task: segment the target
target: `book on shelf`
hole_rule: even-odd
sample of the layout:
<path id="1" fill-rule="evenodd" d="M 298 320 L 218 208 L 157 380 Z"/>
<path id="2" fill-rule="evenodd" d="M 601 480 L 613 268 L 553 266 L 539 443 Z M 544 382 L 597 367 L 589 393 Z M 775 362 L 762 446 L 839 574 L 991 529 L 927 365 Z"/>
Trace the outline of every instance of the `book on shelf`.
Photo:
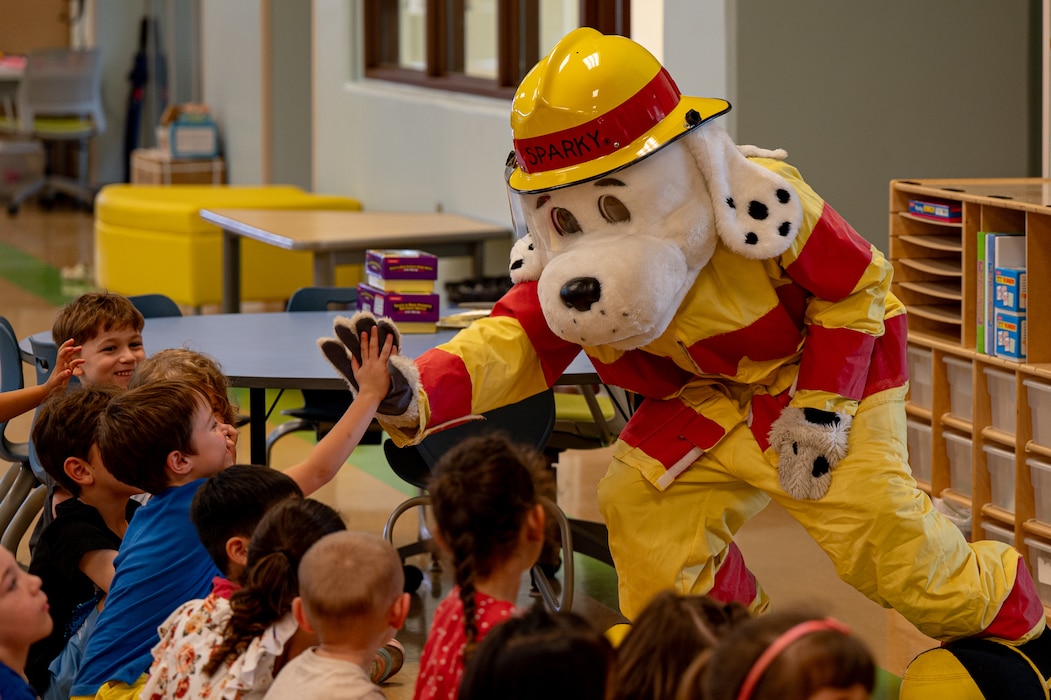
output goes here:
<path id="1" fill-rule="evenodd" d="M 960 202 L 952 201 L 921 200 L 911 199 L 908 204 L 910 215 L 950 223 L 957 223 L 962 221 L 962 206 Z"/>
<path id="2" fill-rule="evenodd" d="M 978 353 L 985 353 L 985 331 L 986 317 L 985 294 L 986 262 L 986 249 L 985 251 L 987 233 L 980 230 L 977 234 L 977 247 L 976 251 L 977 257 L 976 282 L 976 349 Z"/>
<path id="3" fill-rule="evenodd" d="M 984 324 L 981 330 L 984 338 L 984 348 L 980 351 L 990 355 L 996 354 L 997 338 L 995 303 L 995 271 L 997 267 L 1025 267 L 1025 234 L 1018 232 L 984 232 L 985 242 L 984 248 L 985 264 L 983 286 L 981 294 L 984 310 Z"/>

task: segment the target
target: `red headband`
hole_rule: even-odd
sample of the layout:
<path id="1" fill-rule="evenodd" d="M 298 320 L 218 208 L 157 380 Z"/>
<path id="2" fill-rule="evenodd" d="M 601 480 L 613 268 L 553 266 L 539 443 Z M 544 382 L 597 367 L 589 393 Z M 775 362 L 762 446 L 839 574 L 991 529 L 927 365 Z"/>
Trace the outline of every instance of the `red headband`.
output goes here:
<path id="1" fill-rule="evenodd" d="M 682 98 L 679 90 L 666 70 L 662 68 L 655 76 L 633 96 L 604 114 L 584 124 L 548 134 L 514 140 L 514 148 L 518 164 L 524 172 L 531 174 L 577 165 L 608 155 L 629 144 L 658 124 L 676 108 Z"/>
<path id="2" fill-rule="evenodd" d="M 850 633 L 850 629 L 843 623 L 832 618 L 826 618 L 822 620 L 812 620 L 801 623 L 791 628 L 778 637 L 759 657 L 753 665 L 745 679 L 737 696 L 737 700 L 749 700 L 762 675 L 770 665 L 787 647 L 800 638 L 808 634 L 824 631 L 835 631 L 846 635 Z"/>

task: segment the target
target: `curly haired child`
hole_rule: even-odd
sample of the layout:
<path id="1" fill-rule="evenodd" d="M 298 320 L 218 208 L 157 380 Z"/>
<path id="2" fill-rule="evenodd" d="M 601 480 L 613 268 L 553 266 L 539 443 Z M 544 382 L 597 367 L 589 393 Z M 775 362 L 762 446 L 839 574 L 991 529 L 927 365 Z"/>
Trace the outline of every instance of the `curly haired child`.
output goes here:
<path id="1" fill-rule="evenodd" d="M 429 487 L 439 544 L 453 556 L 455 588 L 438 607 L 421 658 L 414 696 L 415 700 L 455 699 L 466 661 L 491 628 L 513 615 L 522 576 L 536 561 L 544 541 L 545 512 L 537 497 L 547 476 L 545 459 L 537 451 L 513 443 L 501 433 L 469 438 L 441 458 L 430 479 Z"/>
<path id="2" fill-rule="evenodd" d="M 875 684 L 875 665 L 872 655 L 862 641 L 842 623 L 832 618 L 823 618 L 798 612 L 785 612 L 770 614 L 741 623 L 722 640 L 711 655 L 701 655 L 684 674 L 677 700 L 864 700 L 870 697 Z"/>
<path id="3" fill-rule="evenodd" d="M 725 604 L 706 596 L 682 595 L 670 590 L 655 595 L 634 621 L 617 650 L 617 677 L 613 687 L 613 700 L 674 700 L 682 676 L 700 653 L 710 653 L 722 638 L 737 625 L 751 617 L 746 607 L 736 602 Z"/>

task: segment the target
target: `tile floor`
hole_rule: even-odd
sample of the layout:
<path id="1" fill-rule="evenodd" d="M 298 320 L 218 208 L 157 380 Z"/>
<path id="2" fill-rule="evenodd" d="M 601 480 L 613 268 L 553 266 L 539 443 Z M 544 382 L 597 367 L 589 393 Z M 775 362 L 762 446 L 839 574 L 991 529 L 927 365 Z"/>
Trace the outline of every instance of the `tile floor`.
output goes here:
<path id="1" fill-rule="evenodd" d="M 915 653 L 935 645 L 895 614 L 872 603 L 837 578 L 831 563 L 797 523 L 781 509 L 772 505 L 745 526 L 738 541 L 749 562 L 778 607 L 799 604 L 823 609 L 847 622 L 871 647 L 881 667 L 898 676 Z M 48 213 L 29 204 L 15 217 L 0 216 L 0 315 L 7 316 L 21 337 L 50 327 L 55 309 L 80 288 L 75 283 L 63 282 L 60 269 L 90 264 L 92 227 L 91 215 L 59 208 Z M 390 511 L 412 491 L 389 473 L 376 446 L 362 446 L 337 478 L 315 495 L 343 512 L 351 528 L 380 532 Z M 559 503 L 574 517 L 599 520 L 594 489 L 608 459 L 608 450 L 564 453 L 559 465 Z M 410 698 L 420 651 L 435 604 L 451 586 L 448 566 L 440 573 L 430 575 L 414 599 L 412 613 L 401 636 L 409 653 L 406 667 L 385 689 L 390 699 Z M 602 626 L 618 620 L 615 604 L 615 573 L 607 566 L 579 562 L 576 607 Z M 294 463 L 311 442 L 304 433 L 278 441 L 273 460 L 277 467 Z M 396 543 L 409 542 L 414 535 L 413 516 L 405 515 L 396 533 Z M 15 420 L 11 427 L 16 436 L 29 430 L 26 418 Z M 419 557 L 416 562 L 427 567 L 427 557 Z M 523 602 L 528 596 L 528 585 L 523 585 Z M 27 367 L 26 382 L 35 381 Z M 886 695 L 897 696 L 892 684 Z M 24 546 L 19 557 L 27 561 Z"/>

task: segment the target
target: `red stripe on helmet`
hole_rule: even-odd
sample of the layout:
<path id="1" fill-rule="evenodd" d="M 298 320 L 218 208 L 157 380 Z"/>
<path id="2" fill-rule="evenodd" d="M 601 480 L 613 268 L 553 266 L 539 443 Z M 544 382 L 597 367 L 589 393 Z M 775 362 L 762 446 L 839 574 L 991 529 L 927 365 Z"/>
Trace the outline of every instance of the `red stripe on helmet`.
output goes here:
<path id="1" fill-rule="evenodd" d="M 531 174 L 582 164 L 613 153 L 623 146 L 631 143 L 658 124 L 673 111 L 680 101 L 681 93 L 667 71 L 663 68 L 646 85 L 631 97 L 604 114 L 582 125 L 544 135 L 514 140 L 514 148 L 518 165 L 525 173 Z"/>

